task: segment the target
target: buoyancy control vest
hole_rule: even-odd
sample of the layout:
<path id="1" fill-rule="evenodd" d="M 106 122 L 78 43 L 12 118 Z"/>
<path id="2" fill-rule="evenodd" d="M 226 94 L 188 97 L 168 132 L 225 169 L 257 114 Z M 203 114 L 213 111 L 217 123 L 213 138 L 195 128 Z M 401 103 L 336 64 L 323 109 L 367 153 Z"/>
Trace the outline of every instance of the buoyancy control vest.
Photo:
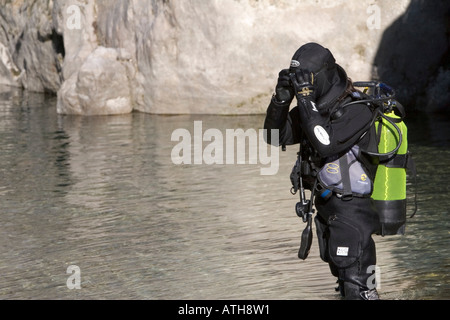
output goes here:
<path id="1" fill-rule="evenodd" d="M 395 91 L 386 85 L 378 82 L 355 82 L 354 87 L 365 87 L 364 92 L 354 92 L 351 102 L 339 107 L 344 108 L 351 104 L 366 104 L 374 110 L 373 124 L 376 134 L 375 145 L 370 149 L 378 152 L 371 152 L 362 149 L 357 145 L 352 146 L 345 154 L 327 159 L 320 167 L 312 165 L 304 153 L 301 167 L 298 160 L 291 174 L 293 185 L 292 193 L 295 194 L 298 188 L 294 182 L 301 176 L 306 183 L 306 188 L 314 191 L 316 195 L 326 199 L 334 194 L 346 201 L 354 197 L 371 197 L 379 214 L 381 226 L 381 235 L 405 234 L 406 216 L 406 170 L 410 169 L 415 176 L 415 166 L 408 148 L 407 135 L 407 128 L 403 120 L 405 116 L 404 108 L 395 99 Z M 377 166 L 375 176 L 369 173 L 364 163 L 362 154 L 368 155 Z M 317 179 L 315 184 L 312 179 Z M 303 150 L 308 149 L 303 146 Z"/>
<path id="2" fill-rule="evenodd" d="M 373 124 L 376 130 L 376 146 L 371 146 L 370 150 L 375 149 L 379 152 L 372 152 L 368 150 L 361 150 L 357 144 L 350 148 L 347 152 L 336 159 L 327 159 L 325 165 L 317 166 L 317 162 L 311 161 L 314 156 L 310 147 L 306 141 L 302 140 L 298 155 L 298 159 L 291 173 L 291 181 L 293 185 L 290 193 L 295 194 L 299 191 L 300 199 L 295 208 L 297 214 L 307 225 L 302 234 L 298 257 L 303 260 L 307 258 L 311 246 L 312 236 L 312 230 L 311 223 L 314 210 L 312 206 L 314 196 L 318 195 L 325 200 L 335 194 L 343 200 L 350 200 L 353 196 L 373 198 L 379 217 L 382 236 L 404 234 L 406 223 L 406 168 L 410 169 L 415 177 L 415 166 L 408 149 L 407 136 L 407 128 L 403 121 L 405 114 L 403 107 L 395 99 L 395 91 L 384 84 L 377 82 L 354 82 L 354 87 L 366 87 L 365 91 L 360 96 L 358 91 L 353 96 L 354 100 L 346 104 L 366 104 L 374 110 Z M 364 159 L 367 154 L 377 164 L 374 182 L 370 178 L 374 176 L 369 174 L 364 166 Z M 305 198 L 304 187 L 312 191 L 310 200 Z M 417 208 L 417 198 L 416 207 L 411 219 L 415 215 Z M 372 89 L 372 93 L 368 94 L 368 89 Z"/>
<path id="3" fill-rule="evenodd" d="M 325 159 L 317 174 L 318 181 L 316 191 L 321 198 L 327 199 L 334 194 L 343 200 L 350 200 L 354 197 L 370 197 L 373 190 L 373 182 L 375 174 L 373 166 L 368 164 L 362 152 L 359 142 L 353 145 L 349 145 L 347 150 L 340 154 Z M 340 118 L 345 114 L 344 109 L 347 105 L 358 104 L 364 107 L 368 107 L 361 100 L 367 96 L 358 91 L 350 92 L 342 102 L 338 102 L 330 112 L 330 119 L 335 120 Z M 361 140 L 368 132 L 361 136 Z M 369 148 L 376 151 L 376 148 Z"/>
<path id="4" fill-rule="evenodd" d="M 326 198 L 330 191 L 335 193 L 344 200 L 350 200 L 353 196 L 362 197 L 368 197 L 371 195 L 373 188 L 373 181 L 371 180 L 367 170 L 359 160 L 360 152 L 359 146 L 355 145 L 347 152 L 344 155 L 333 160 L 329 158 L 327 162 L 318 173 L 318 178 L 319 184 L 323 189 L 321 193 L 321 197 Z"/>

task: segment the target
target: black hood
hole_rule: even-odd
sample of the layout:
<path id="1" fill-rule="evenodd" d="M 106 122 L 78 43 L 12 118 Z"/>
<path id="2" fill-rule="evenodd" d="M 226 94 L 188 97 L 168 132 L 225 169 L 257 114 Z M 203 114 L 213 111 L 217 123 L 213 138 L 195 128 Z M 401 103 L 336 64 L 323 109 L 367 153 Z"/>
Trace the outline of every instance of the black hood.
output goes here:
<path id="1" fill-rule="evenodd" d="M 317 101 L 319 109 L 328 107 L 332 104 L 343 94 L 347 87 L 347 83 L 348 79 L 345 70 L 335 62 L 335 59 L 330 51 L 317 43 L 307 43 L 299 48 L 293 56 L 291 64 L 291 69 L 298 68 L 304 69 L 314 73 L 314 77 L 317 87 Z"/>

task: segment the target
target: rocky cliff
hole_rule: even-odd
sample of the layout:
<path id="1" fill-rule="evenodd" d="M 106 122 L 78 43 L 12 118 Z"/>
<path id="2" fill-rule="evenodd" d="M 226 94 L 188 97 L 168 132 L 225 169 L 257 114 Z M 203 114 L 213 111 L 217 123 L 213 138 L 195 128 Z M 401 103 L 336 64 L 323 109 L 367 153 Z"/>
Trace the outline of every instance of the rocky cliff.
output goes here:
<path id="1" fill-rule="evenodd" d="M 365 80 L 373 77 L 373 63 L 385 32 L 394 22 L 399 20 L 413 3 L 422 0 L 295 0 L 221 0 L 34 0 L 0 0 L 0 83 L 36 91 L 56 93 L 58 97 L 57 112 L 64 114 L 82 114 L 86 115 L 127 113 L 136 110 L 151 113 L 202 113 L 227 114 L 263 113 L 273 91 L 279 70 L 288 67 L 292 53 L 305 42 L 316 41 L 329 48 L 353 80 Z M 445 48 L 441 43 L 435 55 L 444 56 L 448 46 L 448 38 Z M 439 33 L 447 19 L 441 19 Z M 447 70 L 441 70 L 443 79 Z"/>

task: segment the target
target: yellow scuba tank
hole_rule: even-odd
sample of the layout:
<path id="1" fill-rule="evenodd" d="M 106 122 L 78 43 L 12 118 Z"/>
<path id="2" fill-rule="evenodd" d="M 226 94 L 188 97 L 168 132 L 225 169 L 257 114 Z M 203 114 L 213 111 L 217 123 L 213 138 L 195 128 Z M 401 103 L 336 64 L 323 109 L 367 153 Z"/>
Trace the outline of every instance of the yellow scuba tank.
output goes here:
<path id="1" fill-rule="evenodd" d="M 378 152 L 381 154 L 387 154 L 393 150 L 400 144 L 399 150 L 391 156 L 381 157 L 376 173 L 372 198 L 379 215 L 382 228 L 381 232 L 382 236 L 389 235 L 404 234 L 406 221 L 406 170 L 408 158 L 407 128 L 402 119 L 393 112 L 390 112 L 375 123 L 378 139 Z"/>
<path id="2" fill-rule="evenodd" d="M 415 176 L 415 167 L 408 150 L 407 133 L 407 128 L 403 120 L 405 116 L 405 111 L 402 105 L 395 100 L 395 91 L 384 83 L 373 81 L 367 82 L 355 82 L 354 87 L 365 87 L 364 94 L 371 98 L 362 101 L 370 103 L 377 107 L 375 126 L 377 135 L 378 153 L 366 152 L 378 161 L 378 166 L 374 181 L 373 191 L 371 196 L 373 200 L 379 216 L 381 225 L 381 236 L 401 234 L 402 236 L 405 232 L 406 220 L 406 179 L 407 181 L 406 169 L 409 168 Z M 416 203 L 416 209 L 411 217 L 417 212 L 417 201 Z"/>

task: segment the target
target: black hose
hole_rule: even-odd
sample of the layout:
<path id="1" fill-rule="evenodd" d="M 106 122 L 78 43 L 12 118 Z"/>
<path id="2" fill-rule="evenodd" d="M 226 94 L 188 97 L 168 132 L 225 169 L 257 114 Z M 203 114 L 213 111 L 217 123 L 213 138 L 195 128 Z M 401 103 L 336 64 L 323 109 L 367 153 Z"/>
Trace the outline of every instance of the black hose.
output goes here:
<path id="1" fill-rule="evenodd" d="M 389 152 L 385 153 L 379 153 L 362 150 L 365 153 L 372 156 L 383 157 L 390 157 L 397 153 L 397 152 L 400 148 L 403 142 L 403 137 L 402 133 L 400 129 L 395 123 L 395 122 L 385 115 L 379 110 L 377 110 L 377 115 L 381 116 L 383 118 L 388 122 L 395 128 L 398 133 L 399 140 L 398 144 L 395 149 Z M 377 117 L 373 118 L 376 119 L 376 118 Z"/>

